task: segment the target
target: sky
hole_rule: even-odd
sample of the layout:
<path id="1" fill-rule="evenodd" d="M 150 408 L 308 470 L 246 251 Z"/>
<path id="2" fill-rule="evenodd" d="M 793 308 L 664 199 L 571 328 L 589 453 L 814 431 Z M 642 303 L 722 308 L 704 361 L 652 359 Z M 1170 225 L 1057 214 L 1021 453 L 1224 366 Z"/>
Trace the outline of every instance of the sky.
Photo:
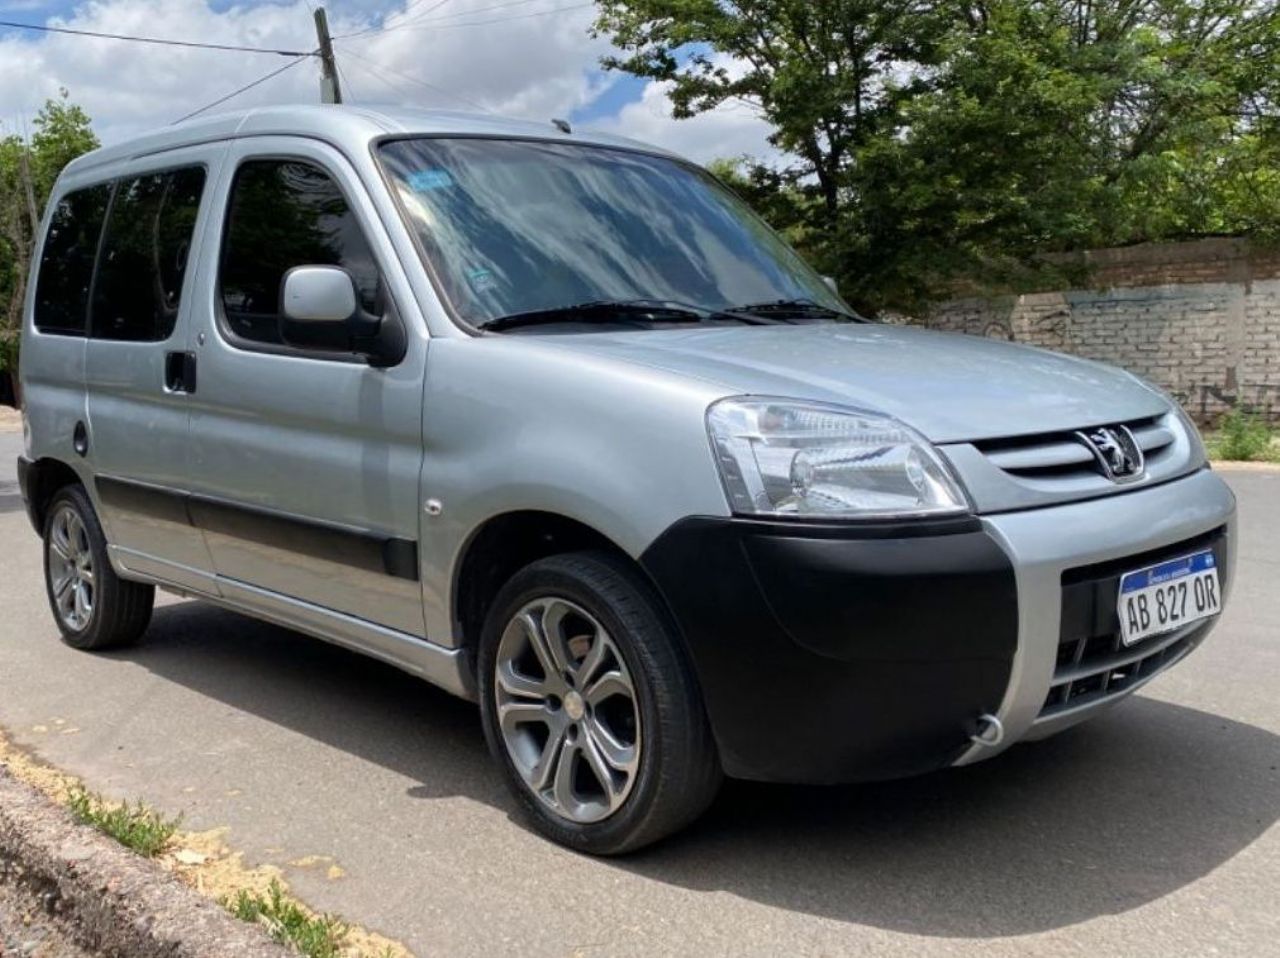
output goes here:
<path id="1" fill-rule="evenodd" d="M 766 140 L 768 127 L 748 106 L 735 104 L 689 120 L 673 120 L 665 85 L 602 70 L 598 60 L 611 50 L 607 40 L 589 35 L 594 11 L 584 0 L 327 0 L 326 7 L 347 101 L 359 104 L 401 104 L 549 120 L 553 117 L 655 143 L 702 163 L 718 157 L 775 157 Z M 47 99 L 63 88 L 88 112 L 104 144 L 170 123 L 289 61 L 279 55 L 201 50 L 0 28 L 0 133 L 20 132 Z M 0 0 L 0 20 L 105 32 L 291 50 L 314 49 L 313 0 L 274 2 L 205 0 Z M 319 67 L 313 57 L 212 110 L 319 100 Z"/>

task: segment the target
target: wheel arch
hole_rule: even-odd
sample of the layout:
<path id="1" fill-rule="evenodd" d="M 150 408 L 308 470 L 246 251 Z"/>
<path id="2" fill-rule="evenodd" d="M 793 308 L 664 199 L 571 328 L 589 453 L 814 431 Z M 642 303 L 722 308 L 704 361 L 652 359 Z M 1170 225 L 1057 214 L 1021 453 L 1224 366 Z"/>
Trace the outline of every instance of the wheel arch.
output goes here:
<path id="1" fill-rule="evenodd" d="M 455 632 L 472 665 L 487 610 L 501 588 L 516 572 L 533 562 L 549 556 L 585 550 L 605 551 L 621 558 L 644 574 L 640 564 L 608 536 L 582 521 L 554 512 L 530 509 L 506 512 L 490 517 L 474 530 L 463 545 L 454 568 L 450 593 Z"/>
<path id="2" fill-rule="evenodd" d="M 21 471 L 22 485 L 29 519 L 38 535 L 43 535 L 49 506 L 56 494 L 69 485 L 84 484 L 83 477 L 64 461 L 51 457 L 45 457 L 26 463 Z"/>

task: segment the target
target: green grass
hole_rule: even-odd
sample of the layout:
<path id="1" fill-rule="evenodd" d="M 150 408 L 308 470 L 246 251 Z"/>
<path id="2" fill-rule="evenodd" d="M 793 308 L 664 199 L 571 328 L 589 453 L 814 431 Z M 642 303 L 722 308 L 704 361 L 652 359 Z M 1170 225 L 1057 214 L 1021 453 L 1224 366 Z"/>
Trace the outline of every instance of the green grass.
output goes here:
<path id="1" fill-rule="evenodd" d="M 166 849 L 180 823 L 180 818 L 167 818 L 140 802 L 116 804 L 108 802 L 102 796 L 77 786 L 69 795 L 68 808 L 79 823 L 91 825 L 144 857 L 154 857 Z"/>
<path id="2" fill-rule="evenodd" d="M 1273 429 L 1259 416 L 1238 409 L 1234 409 L 1221 419 L 1218 429 L 1205 437 L 1207 451 L 1213 460 L 1280 462 L 1280 442 Z"/>
<path id="3" fill-rule="evenodd" d="M 335 916 L 327 915 L 312 916 L 286 895 L 279 882 L 272 880 L 266 895 L 240 890 L 235 897 L 223 903 L 240 920 L 263 925 L 276 941 L 290 945 L 309 958 L 338 958 L 349 927 Z"/>

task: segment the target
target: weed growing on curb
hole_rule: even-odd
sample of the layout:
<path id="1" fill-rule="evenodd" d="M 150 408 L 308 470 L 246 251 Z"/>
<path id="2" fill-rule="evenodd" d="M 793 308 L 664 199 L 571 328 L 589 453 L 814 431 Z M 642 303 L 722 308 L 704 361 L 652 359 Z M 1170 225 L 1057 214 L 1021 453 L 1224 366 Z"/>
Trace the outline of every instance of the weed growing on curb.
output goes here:
<path id="1" fill-rule="evenodd" d="M 1224 416 L 1220 423 L 1218 432 L 1210 438 L 1207 443 L 1212 457 L 1224 460 L 1245 461 L 1275 461 L 1280 459 L 1280 450 L 1273 445 L 1273 432 L 1264 419 L 1258 415 L 1236 407 Z"/>
<path id="2" fill-rule="evenodd" d="M 118 805 L 107 801 L 100 795 L 88 791 L 82 786 L 76 785 L 68 793 L 68 807 L 75 819 L 82 824 L 91 825 L 142 856 L 153 859 L 167 848 L 182 818 L 167 818 L 140 801 L 134 804 L 127 802 Z"/>
<path id="3" fill-rule="evenodd" d="M 224 904 L 234 916 L 244 921 L 261 924 L 276 941 L 291 945 L 309 958 L 340 958 L 342 945 L 348 932 L 348 926 L 337 918 L 327 914 L 314 916 L 305 911 L 299 904 L 287 896 L 278 881 L 272 880 L 266 895 L 241 889 L 234 898 L 224 900 Z"/>

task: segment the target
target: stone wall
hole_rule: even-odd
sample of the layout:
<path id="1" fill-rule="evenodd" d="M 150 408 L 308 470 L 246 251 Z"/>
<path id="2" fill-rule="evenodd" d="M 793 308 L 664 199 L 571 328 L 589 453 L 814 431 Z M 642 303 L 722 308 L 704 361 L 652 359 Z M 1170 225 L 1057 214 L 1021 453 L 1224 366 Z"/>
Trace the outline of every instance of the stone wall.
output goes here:
<path id="1" fill-rule="evenodd" d="M 1233 404 L 1244 404 L 1280 423 L 1280 251 L 1251 249 L 1243 239 L 1214 239 L 1179 244 L 1139 246 L 1086 253 L 1094 288 L 1047 292 L 991 299 L 962 299 L 945 303 L 920 323 L 930 327 L 1014 340 L 1121 365 L 1171 391 L 1200 423 L 1211 423 Z"/>

